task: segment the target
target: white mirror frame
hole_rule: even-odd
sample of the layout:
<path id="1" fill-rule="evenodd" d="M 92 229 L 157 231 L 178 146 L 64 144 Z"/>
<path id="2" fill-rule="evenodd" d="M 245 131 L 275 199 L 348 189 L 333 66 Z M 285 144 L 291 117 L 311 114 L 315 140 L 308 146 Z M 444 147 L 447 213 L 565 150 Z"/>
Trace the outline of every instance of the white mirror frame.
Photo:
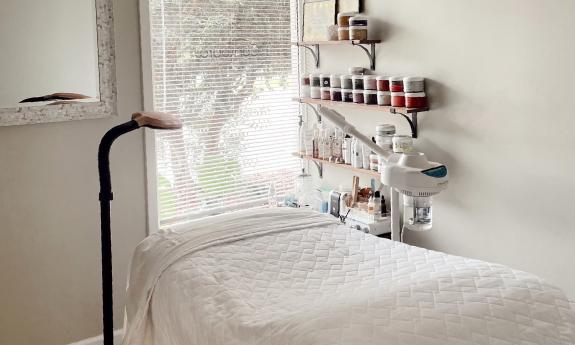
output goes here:
<path id="1" fill-rule="evenodd" d="M 8 126 L 67 121 L 89 119 L 105 118 L 117 115 L 117 103 L 115 63 L 115 50 L 113 16 L 113 0 L 95 0 L 96 11 L 99 81 L 100 98 L 99 102 L 55 105 L 18 107 L 14 108 L 0 108 L 0 126 Z"/>

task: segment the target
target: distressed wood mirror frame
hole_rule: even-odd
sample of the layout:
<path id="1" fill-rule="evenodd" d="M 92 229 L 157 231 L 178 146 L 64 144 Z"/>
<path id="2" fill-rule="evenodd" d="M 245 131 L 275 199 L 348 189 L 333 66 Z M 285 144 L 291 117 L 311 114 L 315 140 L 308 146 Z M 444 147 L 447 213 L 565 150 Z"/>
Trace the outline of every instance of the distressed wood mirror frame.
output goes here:
<path id="1" fill-rule="evenodd" d="M 0 126 L 7 126 L 79 120 L 103 118 L 117 115 L 115 59 L 115 53 L 113 15 L 113 0 L 95 0 L 96 12 L 98 59 L 99 81 L 99 101 L 88 103 L 83 103 L 7 108 L 0 108 Z"/>

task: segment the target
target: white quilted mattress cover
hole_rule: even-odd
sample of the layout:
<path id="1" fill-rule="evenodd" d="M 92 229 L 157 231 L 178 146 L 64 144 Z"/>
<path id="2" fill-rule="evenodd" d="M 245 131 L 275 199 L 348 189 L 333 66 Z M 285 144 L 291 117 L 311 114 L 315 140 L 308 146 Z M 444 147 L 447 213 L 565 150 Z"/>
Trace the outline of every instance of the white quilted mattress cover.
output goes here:
<path id="1" fill-rule="evenodd" d="M 199 222 L 186 231 L 167 232 L 154 235 L 140 244 L 135 255 L 129 285 L 125 345 L 253 345 L 257 344 L 276 345 L 357 345 L 372 344 L 449 345 L 453 344 L 530 345 L 575 344 L 575 313 L 563 292 L 533 275 L 499 265 L 445 254 L 373 237 L 337 224 L 327 216 L 291 209 L 259 210 L 212 218 L 206 222 Z"/>

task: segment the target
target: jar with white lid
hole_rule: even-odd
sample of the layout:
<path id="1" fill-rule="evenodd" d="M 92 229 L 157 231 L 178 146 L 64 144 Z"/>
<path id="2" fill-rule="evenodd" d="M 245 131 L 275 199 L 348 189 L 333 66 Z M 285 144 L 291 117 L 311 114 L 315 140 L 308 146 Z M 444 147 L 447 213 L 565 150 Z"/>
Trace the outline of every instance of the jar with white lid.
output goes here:
<path id="1" fill-rule="evenodd" d="M 330 84 L 331 76 L 330 74 L 321 74 L 320 77 L 320 81 L 321 85 L 319 86 L 324 87 L 331 87 L 331 82 Z"/>
<path id="2" fill-rule="evenodd" d="M 403 79 L 403 84 L 404 92 L 409 93 L 415 93 L 424 92 L 425 88 L 425 79 L 420 77 L 407 77 Z"/>
<path id="3" fill-rule="evenodd" d="M 350 67 L 348 70 L 349 74 L 353 76 L 354 75 L 361 75 L 365 74 L 365 70 L 367 70 L 363 67 Z"/>
<path id="4" fill-rule="evenodd" d="M 303 98 L 310 98 L 311 96 L 311 87 L 308 85 L 302 85 L 301 88 L 301 92 L 300 96 Z"/>
<path id="5" fill-rule="evenodd" d="M 330 87 L 339 88 L 341 88 L 341 76 L 337 74 L 331 74 L 330 79 Z"/>
<path id="6" fill-rule="evenodd" d="M 353 90 L 351 89 L 342 89 L 342 101 L 352 103 L 353 101 Z"/>
<path id="7" fill-rule="evenodd" d="M 376 126 L 376 132 L 375 139 L 377 145 L 387 151 L 393 151 L 393 138 L 396 132 L 396 129 L 394 125 L 386 124 Z"/>
<path id="8" fill-rule="evenodd" d="M 353 101 L 354 103 L 363 104 L 364 102 L 364 90 L 358 90 L 354 89 L 353 92 Z"/>
<path id="9" fill-rule="evenodd" d="M 405 107 L 410 108 L 415 108 L 419 109 L 426 108 L 427 106 L 427 97 L 425 92 L 420 92 L 418 93 L 406 93 L 405 96 Z"/>
<path id="10" fill-rule="evenodd" d="M 309 75 L 310 81 L 311 86 L 314 87 L 321 87 L 320 74 L 318 74 L 314 73 Z"/>
<path id="11" fill-rule="evenodd" d="M 378 91 L 377 93 L 378 105 L 383 106 L 390 106 L 391 104 L 391 92 L 387 91 Z"/>
<path id="12" fill-rule="evenodd" d="M 391 77 L 389 78 L 390 90 L 392 92 L 404 92 L 403 77 Z"/>
<path id="13" fill-rule="evenodd" d="M 356 90 L 364 90 L 364 76 L 362 75 L 353 75 L 352 77 L 353 85 L 353 89 Z"/>
<path id="14" fill-rule="evenodd" d="M 365 75 L 364 78 L 364 89 L 367 90 L 377 90 L 377 76 L 371 75 Z"/>
<path id="15" fill-rule="evenodd" d="M 331 99 L 329 100 L 334 101 L 341 102 L 342 100 L 342 92 L 341 88 L 337 88 L 333 87 L 330 89 L 331 95 Z"/>
<path id="16" fill-rule="evenodd" d="M 403 135 L 395 135 L 393 138 L 393 149 L 394 153 L 409 153 L 413 152 L 413 138 L 409 136 Z"/>
<path id="17" fill-rule="evenodd" d="M 368 39 L 368 30 L 366 26 L 350 26 L 349 28 L 349 32 L 350 40 L 357 40 L 364 41 Z"/>
<path id="18" fill-rule="evenodd" d="M 350 40 L 350 32 L 349 27 L 339 27 L 338 30 L 338 39 L 341 41 L 345 41 Z"/>
<path id="19" fill-rule="evenodd" d="M 321 93 L 321 99 L 324 100 L 331 100 L 331 88 L 329 87 L 321 87 L 320 91 Z"/>
<path id="20" fill-rule="evenodd" d="M 364 16 L 354 16 L 350 18 L 349 19 L 349 26 L 352 27 L 367 27 L 368 25 L 368 17 Z"/>
<path id="21" fill-rule="evenodd" d="M 341 79 L 341 83 L 340 87 L 343 89 L 353 89 L 353 82 L 352 75 L 342 75 L 340 79 Z"/>
<path id="22" fill-rule="evenodd" d="M 377 91 L 375 90 L 364 90 L 364 103 L 370 105 L 377 105 Z"/>
<path id="23" fill-rule="evenodd" d="M 319 87 L 313 86 L 311 87 L 310 88 L 310 95 L 312 99 L 321 99 L 321 88 Z"/>
<path id="24" fill-rule="evenodd" d="M 339 13 L 337 16 L 337 21 L 339 26 L 342 27 L 348 27 L 350 24 L 350 19 L 358 14 L 356 13 L 349 12 L 345 13 Z"/>

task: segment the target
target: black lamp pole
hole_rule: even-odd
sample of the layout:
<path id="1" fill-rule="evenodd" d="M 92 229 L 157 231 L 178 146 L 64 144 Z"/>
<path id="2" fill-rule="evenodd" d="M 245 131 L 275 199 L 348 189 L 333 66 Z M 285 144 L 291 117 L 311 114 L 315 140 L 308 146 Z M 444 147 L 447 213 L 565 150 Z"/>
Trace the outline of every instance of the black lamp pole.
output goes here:
<path id="1" fill-rule="evenodd" d="M 111 182 L 109 157 L 111 148 L 114 141 L 122 135 L 143 127 L 159 129 L 176 129 L 181 128 L 181 122 L 176 118 L 169 114 L 157 113 L 135 113 L 130 121 L 112 128 L 105 134 L 100 143 L 98 155 L 98 163 L 100 186 L 100 191 L 99 196 L 101 212 L 101 257 L 102 279 L 103 327 L 104 345 L 113 345 L 114 341 L 113 310 L 113 283 L 111 229 L 110 206 L 113 196 Z"/>

